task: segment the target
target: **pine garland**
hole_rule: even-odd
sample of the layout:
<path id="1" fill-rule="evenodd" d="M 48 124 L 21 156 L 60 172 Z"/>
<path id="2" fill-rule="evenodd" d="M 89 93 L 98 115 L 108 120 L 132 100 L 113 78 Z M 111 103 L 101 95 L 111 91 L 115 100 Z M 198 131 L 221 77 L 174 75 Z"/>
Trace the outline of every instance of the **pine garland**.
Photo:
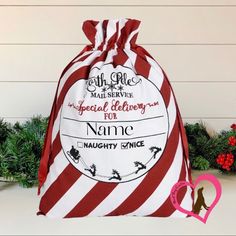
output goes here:
<path id="1" fill-rule="evenodd" d="M 9 181 L 14 181 L 19 182 L 19 184 L 25 187 L 30 187 L 37 183 L 37 175 L 40 157 L 44 140 L 44 137 L 47 124 L 47 119 L 40 117 L 35 117 L 21 125 L 17 123 L 13 126 L 12 126 L 8 136 L 2 144 L 0 148 L 0 176 Z M 11 126 L 7 123 L 8 127 Z M 3 131 L 0 129 L 0 133 Z"/>
<path id="2" fill-rule="evenodd" d="M 236 162 L 235 160 L 229 171 L 223 168 L 217 163 L 216 158 L 221 154 L 228 153 L 232 153 L 236 158 L 236 146 L 229 146 L 229 137 L 236 137 L 236 129 L 232 129 L 227 131 L 222 131 L 219 133 L 212 136 L 209 135 L 205 126 L 201 123 L 197 123 L 193 124 L 185 124 L 185 128 L 189 144 L 189 156 L 192 169 L 205 170 L 211 168 L 218 169 L 224 173 L 236 173 Z"/>

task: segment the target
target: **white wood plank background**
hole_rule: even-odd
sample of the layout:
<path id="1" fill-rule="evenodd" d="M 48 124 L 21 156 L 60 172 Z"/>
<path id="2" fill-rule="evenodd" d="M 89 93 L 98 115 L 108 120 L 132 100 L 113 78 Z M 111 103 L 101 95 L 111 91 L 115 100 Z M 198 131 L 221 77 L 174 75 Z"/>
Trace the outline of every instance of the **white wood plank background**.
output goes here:
<path id="1" fill-rule="evenodd" d="M 166 71 L 171 81 L 180 82 L 236 82 L 236 45 L 163 45 L 144 45 L 143 47 L 152 54 L 152 55 L 161 65 Z M 66 64 L 80 52 L 85 45 L 0 45 L 0 60 L 1 64 L 0 77 L 0 81 L 38 81 L 57 81 L 59 76 Z"/>
<path id="2" fill-rule="evenodd" d="M 84 46 L 88 42 L 81 28 L 82 22 L 87 19 L 119 18 L 123 17 L 136 18 L 142 20 L 138 42 L 151 53 L 166 71 L 175 91 L 183 117 L 186 122 L 195 122 L 200 120 L 206 123 L 208 127 L 217 130 L 228 128 L 232 122 L 236 122 L 236 29 L 235 25 L 236 19 L 236 0 L 118 0 L 109 1 L 104 0 L 0 0 L 0 116 L 11 122 L 22 121 L 36 114 L 49 115 L 57 81 L 63 69 L 70 60 L 79 53 Z"/>
<path id="3" fill-rule="evenodd" d="M 236 7 L 178 7 L 174 6 L 170 7 L 163 6 L 159 7 L 151 6 L 141 6 L 134 9 L 130 6 L 74 6 L 70 7 L 64 6 L 24 6 L 20 7 L 18 6 L 6 7 L 2 6 L 0 9 L 1 22 L 0 20 L 0 43 L 4 44 L 8 43 L 13 44 L 19 43 L 26 44 L 69 44 L 88 43 L 81 29 L 82 22 L 87 19 L 119 18 L 126 17 L 140 19 L 142 22 L 138 42 L 144 44 L 236 44 L 236 29 L 235 25 Z"/>

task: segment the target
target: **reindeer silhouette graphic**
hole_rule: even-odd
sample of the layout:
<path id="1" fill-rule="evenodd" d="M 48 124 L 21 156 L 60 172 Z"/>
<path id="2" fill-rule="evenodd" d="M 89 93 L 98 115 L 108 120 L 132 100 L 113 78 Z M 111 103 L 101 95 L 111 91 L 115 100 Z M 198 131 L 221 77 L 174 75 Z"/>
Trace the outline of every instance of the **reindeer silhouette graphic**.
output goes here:
<path id="1" fill-rule="evenodd" d="M 118 171 L 114 169 L 113 168 L 112 173 L 113 176 L 108 179 L 110 180 L 115 179 L 119 180 L 123 180 L 122 179 Z"/>
<path id="2" fill-rule="evenodd" d="M 136 167 L 138 168 L 135 172 L 136 175 L 140 170 L 146 169 L 146 165 L 145 165 L 142 163 L 138 161 L 136 161 L 134 162 L 135 166 Z"/>
<path id="3" fill-rule="evenodd" d="M 85 170 L 90 172 L 92 176 L 95 176 L 96 174 L 96 166 L 97 165 L 93 164 L 89 167 L 91 168 L 85 168 Z"/>
<path id="4" fill-rule="evenodd" d="M 203 190 L 204 188 L 202 187 L 198 189 L 198 196 L 193 208 L 193 212 L 196 214 L 199 214 L 202 209 L 203 206 L 207 211 L 210 208 L 206 205 L 205 200 L 203 194 Z"/>
<path id="5" fill-rule="evenodd" d="M 158 152 L 160 152 L 162 149 L 158 147 L 153 146 L 148 149 L 153 153 L 153 158 L 155 159 Z"/>

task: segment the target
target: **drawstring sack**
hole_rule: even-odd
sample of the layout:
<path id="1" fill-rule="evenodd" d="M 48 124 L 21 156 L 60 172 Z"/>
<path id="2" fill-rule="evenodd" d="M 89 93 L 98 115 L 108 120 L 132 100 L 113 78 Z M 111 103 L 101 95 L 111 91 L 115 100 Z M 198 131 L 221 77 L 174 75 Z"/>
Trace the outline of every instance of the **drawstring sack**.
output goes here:
<path id="1" fill-rule="evenodd" d="M 133 19 L 121 19 L 97 21 L 88 20 L 83 23 L 83 31 L 91 43 L 84 48 L 81 53 L 66 66 L 59 80 L 51 112 L 38 174 L 39 182 L 39 192 L 41 199 L 38 213 L 54 218 L 66 218 L 88 216 L 108 216 L 125 215 L 167 217 L 186 217 L 187 215 L 177 211 L 171 203 L 170 192 L 174 184 L 179 181 L 191 181 L 191 176 L 188 155 L 188 146 L 183 124 L 173 91 L 165 73 L 152 56 L 143 48 L 136 44 L 140 21 Z M 178 201 L 184 209 L 192 210 L 193 201 L 191 188 L 183 187 L 178 193 Z"/>

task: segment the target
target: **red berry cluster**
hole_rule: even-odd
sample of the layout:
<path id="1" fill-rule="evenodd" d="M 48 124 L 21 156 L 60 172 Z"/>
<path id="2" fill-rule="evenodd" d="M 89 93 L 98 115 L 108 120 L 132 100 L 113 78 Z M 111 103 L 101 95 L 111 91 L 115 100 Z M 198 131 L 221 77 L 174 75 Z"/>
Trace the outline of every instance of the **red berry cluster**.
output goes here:
<path id="1" fill-rule="evenodd" d="M 228 171 L 230 171 L 230 167 L 233 165 L 234 161 L 234 155 L 232 153 L 229 153 L 225 154 L 219 154 L 216 160 L 216 162 L 220 165 L 221 165 L 222 168 Z"/>
<path id="2" fill-rule="evenodd" d="M 217 165 L 218 163 L 221 167 L 221 168 L 226 170 L 229 171 L 231 170 L 231 166 L 233 165 L 234 161 L 234 155 L 230 152 L 226 153 L 223 153 L 219 154 L 217 158 L 216 159 Z M 232 147 L 232 146 L 236 146 L 236 137 L 234 136 L 230 136 L 228 139 L 228 145 Z M 231 126 L 232 130 L 236 131 L 236 124 L 232 124 Z"/>
<path id="3" fill-rule="evenodd" d="M 232 146 L 236 146 L 236 138 L 234 136 L 230 136 L 228 140 L 228 145 Z"/>
<path id="4" fill-rule="evenodd" d="M 236 124 L 235 123 L 231 125 L 231 129 L 234 130 L 236 130 Z"/>

